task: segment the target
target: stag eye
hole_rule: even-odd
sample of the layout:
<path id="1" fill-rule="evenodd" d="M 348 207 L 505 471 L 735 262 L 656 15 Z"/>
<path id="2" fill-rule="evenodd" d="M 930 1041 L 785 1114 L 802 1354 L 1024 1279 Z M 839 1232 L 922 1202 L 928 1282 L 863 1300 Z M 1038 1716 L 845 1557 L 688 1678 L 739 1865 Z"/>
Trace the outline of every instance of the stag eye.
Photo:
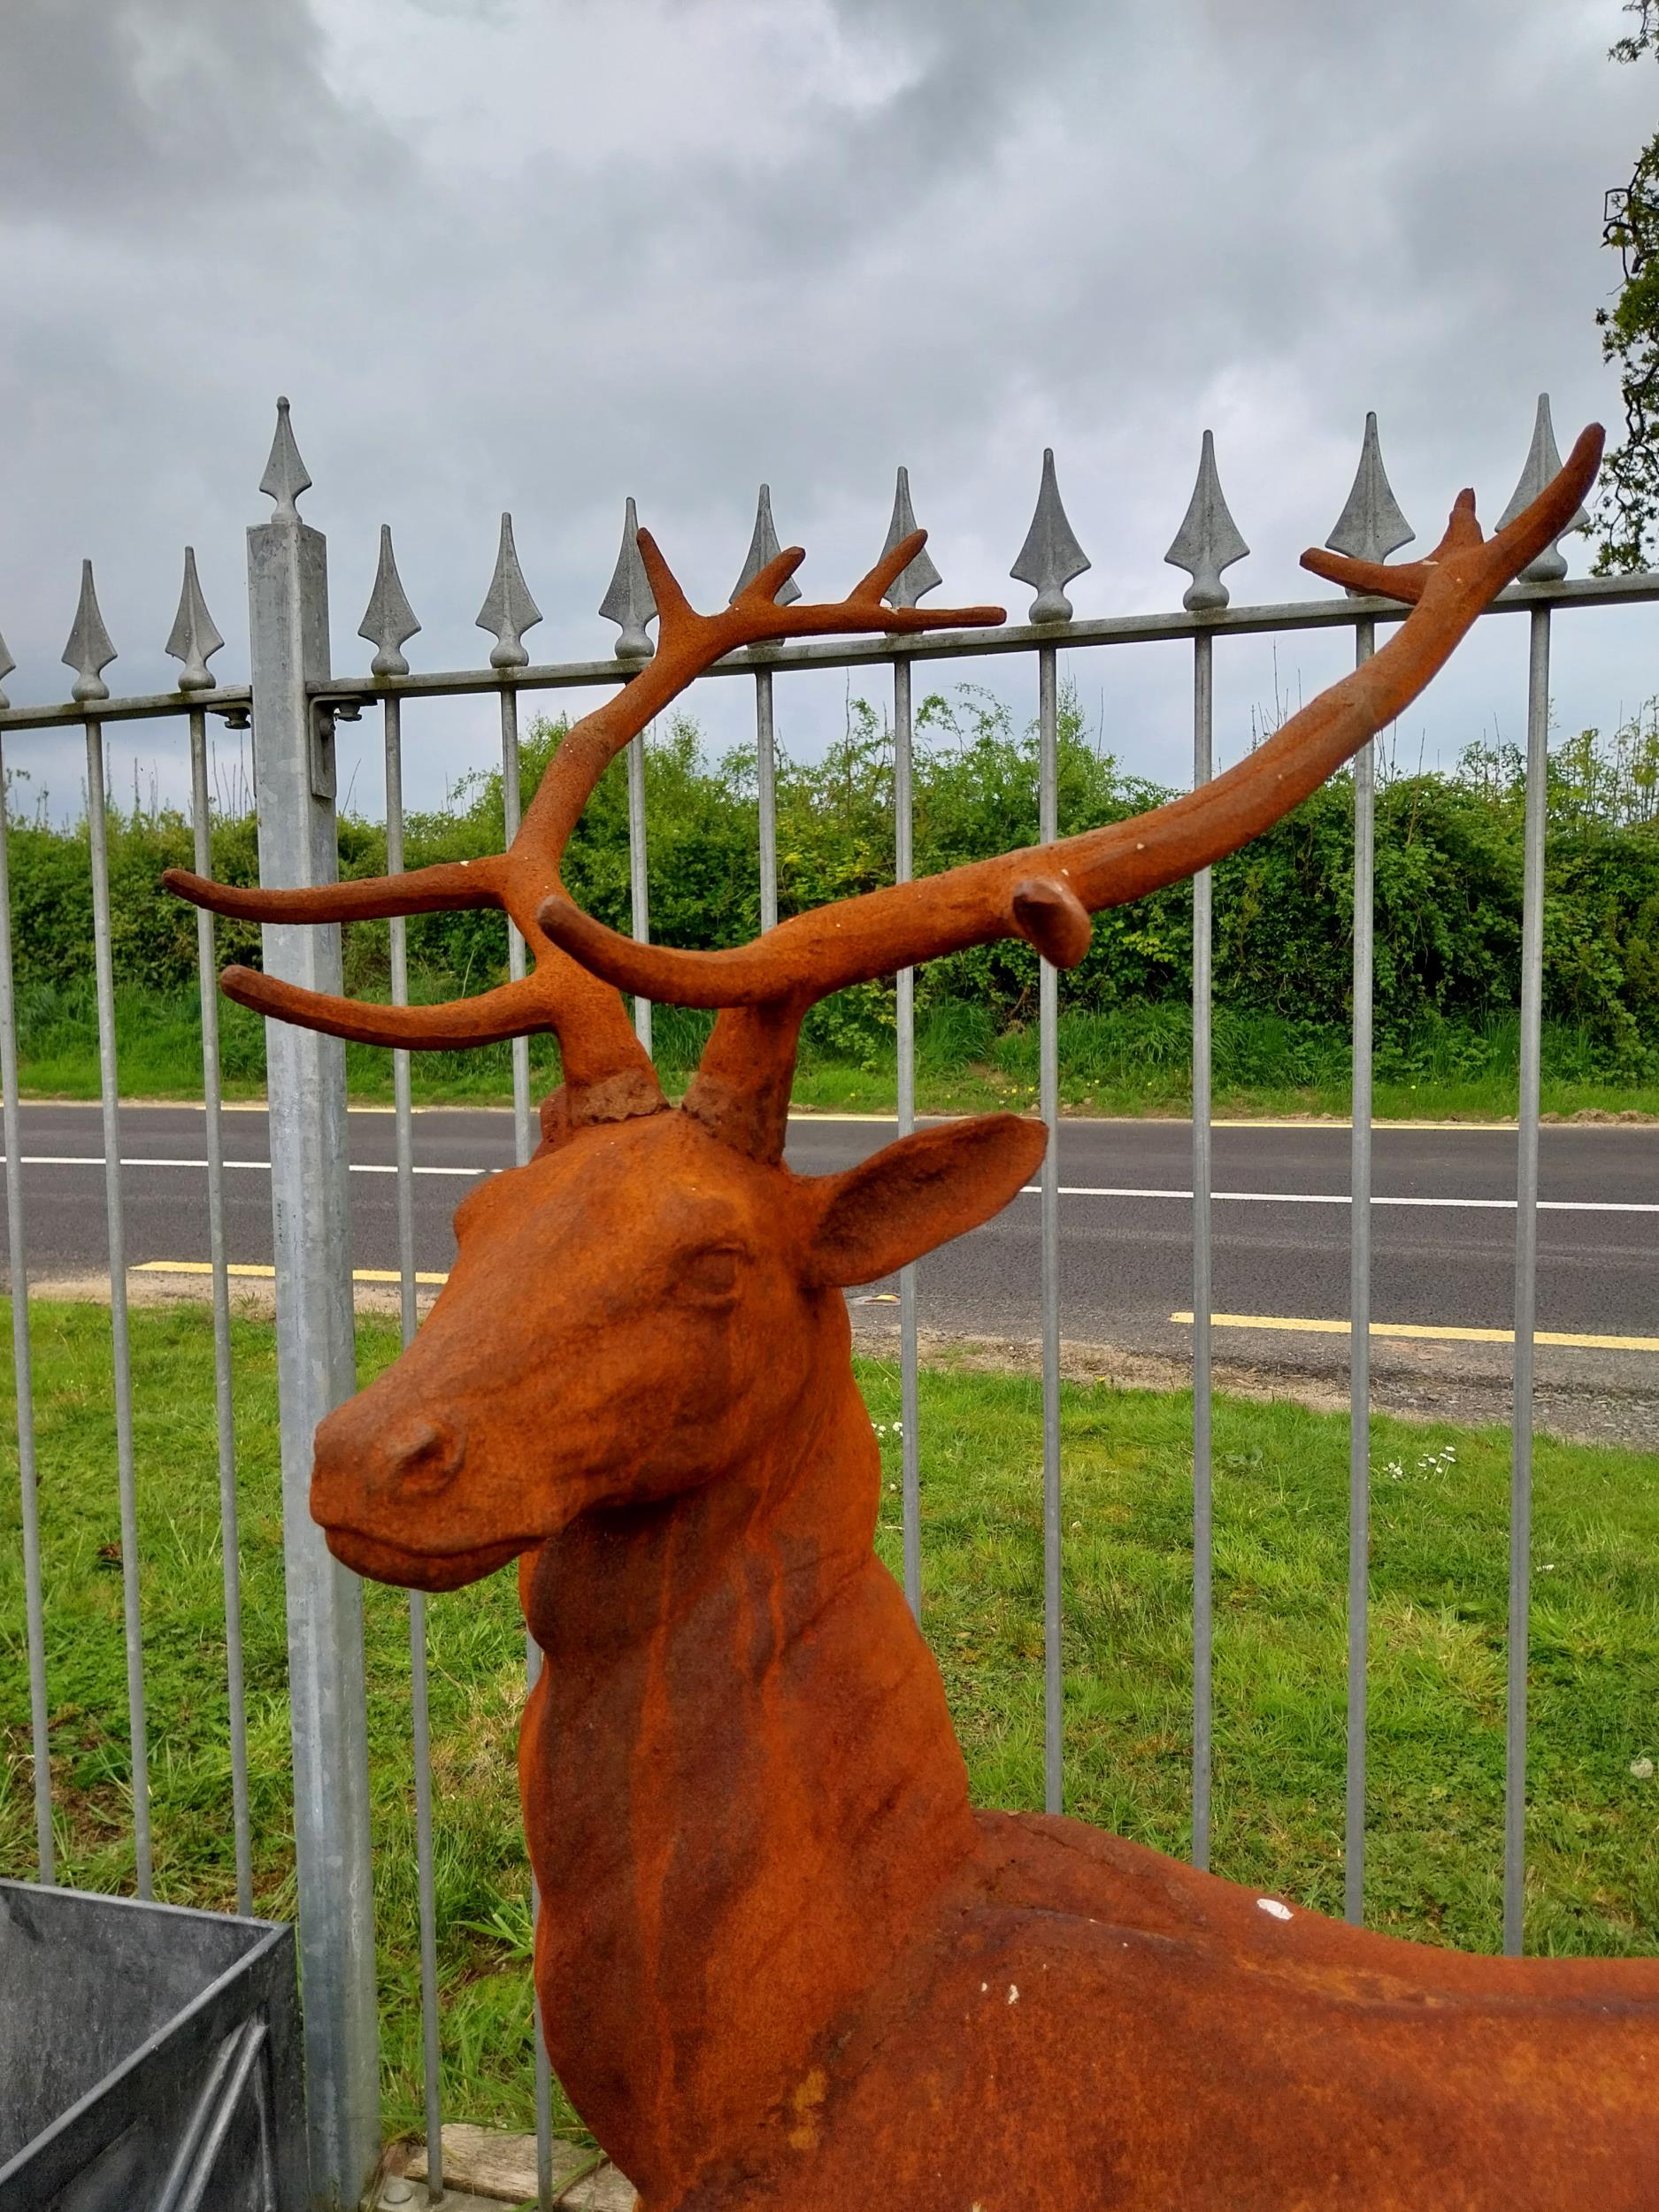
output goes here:
<path id="1" fill-rule="evenodd" d="M 745 1254 L 734 1245 L 708 1248 L 687 1256 L 680 1263 L 672 1286 L 675 1294 L 694 1303 L 714 1304 L 729 1301 L 735 1294 Z"/>

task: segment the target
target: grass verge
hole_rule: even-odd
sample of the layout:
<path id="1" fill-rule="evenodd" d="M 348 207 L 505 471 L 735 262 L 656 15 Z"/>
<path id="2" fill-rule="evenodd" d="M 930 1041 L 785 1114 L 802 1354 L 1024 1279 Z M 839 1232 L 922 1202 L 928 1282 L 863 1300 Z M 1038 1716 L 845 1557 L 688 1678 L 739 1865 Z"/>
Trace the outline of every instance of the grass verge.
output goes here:
<path id="1" fill-rule="evenodd" d="M 1508 1436 L 1374 1421 L 1369 1909 L 1377 1925 L 1477 1948 L 1495 1947 L 1501 1917 Z M 1537 1449 L 1527 1940 L 1535 1950 L 1651 1953 L 1659 1940 L 1659 1783 L 1632 1771 L 1659 1753 L 1659 1456 L 1540 1440 Z M 1217 1410 L 1216 1870 L 1341 1910 L 1347 1423 L 1288 1405 L 1219 1400 Z M 1067 1804 L 1071 1812 L 1178 1854 L 1187 1847 L 1191 1677 L 1190 1400 L 1097 1386 L 1065 1390 Z M 445 2108 L 452 2116 L 522 2128 L 532 2124 L 528 1900 L 512 1762 L 525 1660 L 511 1575 L 429 1603 Z M 202 1310 L 141 1310 L 133 1317 L 139 1514 L 157 1894 L 217 1908 L 234 1901 L 210 1319 Z M 980 1802 L 1031 1808 L 1041 1804 L 1040 1399 L 1035 1381 L 942 1369 L 921 1378 L 926 1618 Z M 53 1768 L 61 1878 L 90 1888 L 131 1887 L 131 1807 L 107 1312 L 93 1306 L 35 1304 L 34 1324 Z M 238 1321 L 234 1348 L 257 1906 L 279 1916 L 294 1909 L 273 1349 L 268 1324 Z M 373 1584 L 365 1588 L 387 2122 L 394 2129 L 421 2124 L 406 1600 Z M 0 1469 L 0 1872 L 27 1877 L 35 1866 L 15 1451 Z M 869 1361 L 859 1371 L 887 1461 L 880 1549 L 897 1563 L 897 1371 Z M 359 1325 L 365 1377 L 396 1352 L 388 1324 Z M 0 1434 L 10 1422 L 11 1374 L 0 1381 Z"/>
<path id="2" fill-rule="evenodd" d="M 1163 1002 L 1060 1016 L 1061 1103 L 1068 1112 L 1107 1116 L 1182 1116 L 1190 1110 L 1190 1020 L 1183 1006 Z M 1346 1116 L 1350 1105 L 1350 1043 L 1346 1031 L 1224 1007 L 1216 1009 L 1214 1104 L 1218 1116 Z M 1378 1119 L 1502 1119 L 1515 1117 L 1518 1098 L 1518 1022 L 1503 1017 L 1481 1025 L 1438 1023 L 1407 1039 L 1382 1041 L 1377 1059 L 1373 1108 Z M 1038 1094 L 1038 1034 L 1035 1024 L 998 1031 L 984 1010 L 946 1000 L 926 1010 L 918 1030 L 917 1101 L 925 1113 L 964 1112 L 1031 1104 Z M 117 996 L 117 1047 L 124 1093 L 132 1097 L 189 1100 L 202 1097 L 201 1019 L 196 996 L 127 990 Z M 19 1005 L 20 1084 L 27 1096 L 94 1099 L 100 1094 L 96 1016 L 87 994 L 35 991 Z M 1640 1073 L 1613 1071 L 1605 1048 L 1580 1030 L 1552 1024 L 1544 1030 L 1542 1106 L 1547 1116 L 1659 1116 L 1659 1085 Z M 795 1104 L 805 1109 L 891 1114 L 896 1099 L 896 1062 L 890 1035 L 816 1041 L 808 1025 L 795 1086 Z M 413 1057 L 413 1092 L 418 1102 L 505 1106 L 511 1102 L 511 1050 L 505 1044 Z M 244 1008 L 221 1003 L 221 1060 L 227 1096 L 264 1095 L 264 1025 Z M 707 1035 L 708 1018 L 683 1009 L 654 1010 L 655 1057 L 671 1092 L 683 1088 Z M 390 1055 L 373 1047 L 346 1047 L 349 1087 L 360 1103 L 391 1100 Z M 532 1076 L 543 1091 L 558 1081 L 557 1050 L 548 1038 L 531 1040 Z"/>

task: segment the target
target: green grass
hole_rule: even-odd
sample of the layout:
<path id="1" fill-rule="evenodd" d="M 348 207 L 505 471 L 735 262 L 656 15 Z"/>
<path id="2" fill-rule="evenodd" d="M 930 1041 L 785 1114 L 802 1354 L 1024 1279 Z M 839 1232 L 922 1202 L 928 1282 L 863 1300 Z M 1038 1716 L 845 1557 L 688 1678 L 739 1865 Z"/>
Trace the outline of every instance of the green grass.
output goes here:
<path id="1" fill-rule="evenodd" d="M 1379 1925 L 1486 1949 L 1500 1932 L 1508 1438 L 1375 1421 L 1369 1910 Z M 1528 1943 L 1538 1950 L 1650 1954 L 1659 1928 L 1659 1783 L 1632 1777 L 1632 1762 L 1659 1756 L 1659 1455 L 1540 1441 L 1537 1455 Z M 1217 1408 L 1216 1870 L 1340 1910 L 1347 1423 L 1293 1407 L 1221 1399 Z M 1067 1803 L 1071 1812 L 1176 1853 L 1187 1847 L 1191 1663 L 1190 1401 L 1100 1386 L 1067 1388 L 1065 1405 Z M 511 1574 L 429 1604 L 446 2111 L 479 2123 L 531 2124 L 527 1891 L 512 1761 L 525 1656 Z M 210 1320 L 199 1308 L 138 1310 L 133 1317 L 141 1549 L 157 1894 L 220 1908 L 234 1901 Z M 1035 1382 L 940 1368 L 921 1384 L 926 1617 L 980 1802 L 1031 1808 L 1041 1803 L 1040 1408 Z M 119 1537 L 106 1310 L 39 1303 L 33 1309 L 52 1742 L 61 1876 L 82 1886 L 129 1889 L 134 1870 L 119 1567 L 104 1555 Z M 257 1906 L 279 1916 L 294 1909 L 273 1343 L 268 1324 L 239 1320 L 234 1342 Z M 420 2111 L 406 1600 L 373 1585 L 365 1599 L 386 2109 L 392 2128 L 419 2128 Z M 0 1874 L 30 1875 L 34 1851 L 15 1459 L 0 1467 Z M 887 1460 L 881 1551 L 897 1561 L 899 1387 L 893 1367 L 865 1362 L 860 1372 Z M 396 1349 L 389 1325 L 361 1325 L 365 1375 Z"/>
<path id="2" fill-rule="evenodd" d="M 1190 1015 L 1182 1004 L 1157 1002 L 1060 1017 L 1061 1103 L 1071 1112 L 1114 1116 L 1180 1115 L 1190 1110 Z M 1215 1019 L 1214 1104 L 1218 1116 L 1346 1116 L 1350 1105 L 1350 1044 L 1345 1031 L 1218 1007 Z M 1373 1106 L 1378 1119 L 1512 1119 L 1518 1102 L 1518 1022 L 1506 1016 L 1480 1025 L 1440 1022 L 1379 1046 Z M 1030 1104 L 1038 1093 L 1038 1034 L 1034 1024 L 998 1032 L 986 1010 L 948 1000 L 925 1010 L 918 1030 L 918 1102 L 924 1112 L 960 1112 Z M 117 1042 L 124 1095 L 186 1101 L 202 1096 L 201 1025 L 196 997 L 127 990 L 117 995 Z M 100 1092 L 96 1018 L 88 994 L 35 991 L 19 1003 L 20 1079 L 25 1096 L 93 1099 Z M 1542 1109 L 1555 1118 L 1581 1113 L 1659 1116 L 1659 1082 L 1651 1079 L 1651 1051 L 1620 1075 L 1602 1046 L 1582 1031 L 1553 1023 L 1544 1029 Z M 857 1051 L 815 1044 L 809 1027 L 794 1088 L 796 1105 L 808 1110 L 892 1113 L 897 1092 L 892 1039 L 874 1036 Z M 419 1103 L 505 1105 L 511 1101 L 511 1053 L 505 1044 L 413 1056 L 413 1094 Z M 263 1024 L 244 1009 L 221 1002 L 221 1060 L 227 1096 L 264 1095 Z M 671 1092 L 683 1089 L 707 1033 L 707 1016 L 661 1007 L 654 1012 L 655 1056 Z M 354 1045 L 345 1048 L 350 1094 L 365 1104 L 391 1100 L 390 1056 L 382 1049 Z M 531 1040 L 532 1078 L 540 1092 L 558 1081 L 557 1050 L 548 1038 Z"/>

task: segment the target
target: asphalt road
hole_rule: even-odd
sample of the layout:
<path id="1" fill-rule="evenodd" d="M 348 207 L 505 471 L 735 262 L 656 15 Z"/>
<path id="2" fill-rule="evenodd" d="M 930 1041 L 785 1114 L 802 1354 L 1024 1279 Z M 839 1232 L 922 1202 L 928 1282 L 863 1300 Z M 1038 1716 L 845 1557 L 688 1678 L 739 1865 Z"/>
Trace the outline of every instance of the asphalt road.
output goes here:
<path id="1" fill-rule="evenodd" d="M 1215 1131 L 1214 1310 L 1250 1325 L 1217 1329 L 1217 1356 L 1335 1374 L 1346 1366 L 1347 1339 L 1304 1325 L 1345 1320 L 1348 1296 L 1348 1132 L 1320 1125 L 1240 1125 Z M 1647 1394 L 1659 1389 L 1659 1127 L 1560 1125 L 1541 1132 L 1538 1328 L 1555 1335 L 1639 1341 L 1543 1347 L 1539 1372 L 1547 1383 Z M 1183 1122 L 1076 1122 L 1060 1130 L 1062 1328 L 1071 1342 L 1179 1358 L 1190 1346 L 1191 1265 L 1190 1126 Z M 1375 1135 L 1373 1317 L 1392 1327 L 1505 1332 L 1513 1323 L 1514 1132 L 1382 1125 Z M 52 1103 L 23 1107 L 25 1208 L 30 1280 L 57 1280 L 107 1271 L 101 1123 L 96 1107 Z M 1029 1342 L 1040 1331 L 1038 1199 L 1023 1194 L 995 1220 L 922 1263 L 918 1299 L 923 1326 L 944 1333 Z M 207 1259 L 201 1110 L 142 1106 L 122 1109 L 121 1150 L 129 1264 Z M 498 1110 L 419 1112 L 415 1124 L 417 1264 L 435 1274 L 449 1264 L 451 1210 L 478 1175 L 512 1164 L 511 1117 Z M 392 1116 L 364 1110 L 349 1117 L 355 1256 L 359 1269 L 396 1266 Z M 264 1112 L 227 1110 L 227 1224 L 233 1261 L 268 1264 L 273 1253 Z M 1378 1343 L 1379 1371 L 1508 1372 L 1508 1345 L 1408 1334 Z M 891 1139 L 892 1123 L 809 1118 L 792 1124 L 790 1164 L 814 1173 L 848 1165 Z M 864 1327 L 897 1326 L 887 1285 L 856 1302 Z M 1300 1332 L 1262 1325 L 1301 1321 Z"/>

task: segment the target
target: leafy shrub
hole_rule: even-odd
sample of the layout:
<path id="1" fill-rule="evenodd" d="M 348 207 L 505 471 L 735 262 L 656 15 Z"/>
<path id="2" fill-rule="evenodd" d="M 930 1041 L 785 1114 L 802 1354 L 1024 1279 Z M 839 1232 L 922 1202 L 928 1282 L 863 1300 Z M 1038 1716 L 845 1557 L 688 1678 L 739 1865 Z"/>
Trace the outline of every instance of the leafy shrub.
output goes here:
<path id="1" fill-rule="evenodd" d="M 1524 821 L 1523 763 L 1513 749 L 1479 746 L 1446 773 L 1380 774 L 1377 804 L 1375 1014 L 1379 1078 L 1453 1079 L 1502 1059 L 1518 1005 Z M 1652 706 L 1609 739 L 1587 730 L 1550 757 L 1544 940 L 1545 1010 L 1556 1042 L 1589 1077 L 1650 1081 L 1659 1076 L 1659 723 Z M 1351 777 L 1339 776 L 1214 875 L 1216 1078 L 1222 1085 L 1298 1085 L 1333 1080 L 1347 1066 L 1353 859 Z M 709 759 L 695 723 L 681 714 L 647 746 L 648 876 L 652 936 L 700 949 L 742 941 L 758 930 L 757 807 L 753 750 Z M 1191 981 L 1191 892 L 1184 884 L 1097 917 L 1089 955 L 1059 983 L 1077 1072 L 1101 1081 L 1185 1064 Z M 1036 735 L 988 693 L 966 686 L 922 703 L 915 721 L 915 871 L 922 875 L 1037 840 Z M 779 761 L 780 910 L 786 916 L 889 882 L 894 861 L 891 735 L 869 702 L 851 701 L 843 735 L 818 762 Z M 89 1015 L 90 897 L 86 823 L 57 829 L 38 818 L 13 823 L 10 851 L 18 978 L 24 1027 L 42 1037 Z M 163 868 L 192 861 L 188 826 L 175 812 L 110 808 L 109 832 L 115 975 L 122 994 L 183 1000 L 195 987 L 196 917 L 157 888 Z M 919 1051 L 934 1064 L 1034 1065 L 1038 959 L 1025 945 L 998 942 L 931 964 L 917 978 Z M 421 915 L 408 922 L 411 996 L 428 1001 L 485 989 L 505 979 L 505 930 L 496 912 Z M 604 776 L 568 847 L 564 878 L 573 898 L 613 928 L 631 926 L 626 775 L 620 760 Z M 1061 833 L 1133 815 L 1171 795 L 1129 774 L 1085 730 L 1074 695 L 1064 697 L 1057 738 Z M 479 773 L 405 826 L 408 864 L 485 855 L 503 841 L 500 774 Z M 895 987 L 884 979 L 841 994 L 812 1010 L 803 1041 L 813 1054 L 872 1068 L 891 1059 Z M 344 933 L 348 989 L 385 996 L 389 977 L 386 925 L 360 923 Z M 256 826 L 246 814 L 214 822 L 214 872 L 234 883 L 257 880 Z M 358 878 L 385 869 L 384 826 L 348 813 L 340 821 L 341 874 Z M 657 1009 L 658 1049 L 670 1065 L 691 1063 L 708 1018 Z M 526 741 L 522 781 L 527 803 L 565 726 L 541 720 Z M 220 958 L 258 962 L 257 928 L 219 922 Z M 252 1029 L 227 1041 L 244 1059 L 258 1047 Z"/>

